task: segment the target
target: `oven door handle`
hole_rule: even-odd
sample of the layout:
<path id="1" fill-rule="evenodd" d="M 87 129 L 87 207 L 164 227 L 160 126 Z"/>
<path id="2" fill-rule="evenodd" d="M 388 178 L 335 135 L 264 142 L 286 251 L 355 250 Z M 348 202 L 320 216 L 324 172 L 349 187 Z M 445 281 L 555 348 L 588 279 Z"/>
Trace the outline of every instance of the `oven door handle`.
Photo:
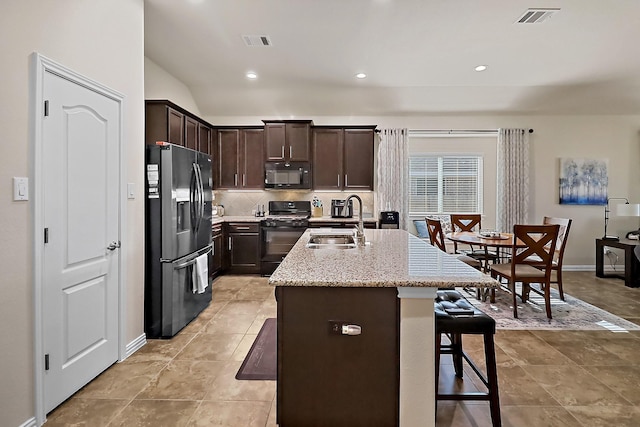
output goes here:
<path id="1" fill-rule="evenodd" d="M 302 234 L 308 227 L 309 229 L 309 225 L 301 226 L 295 226 L 283 225 L 271 226 L 261 225 L 261 229 L 264 230 L 299 230 Z"/>

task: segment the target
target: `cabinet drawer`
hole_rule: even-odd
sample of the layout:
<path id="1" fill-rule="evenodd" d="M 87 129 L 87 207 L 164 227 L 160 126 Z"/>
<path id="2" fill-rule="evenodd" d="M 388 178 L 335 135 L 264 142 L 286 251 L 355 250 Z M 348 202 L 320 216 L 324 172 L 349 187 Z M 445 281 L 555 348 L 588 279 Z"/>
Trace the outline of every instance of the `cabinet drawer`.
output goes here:
<path id="1" fill-rule="evenodd" d="M 212 234 L 214 237 L 218 235 L 222 235 L 223 231 L 223 225 L 224 224 L 220 223 L 212 226 Z"/>
<path id="2" fill-rule="evenodd" d="M 259 233 L 259 223 L 228 223 L 227 226 L 228 232 L 235 232 L 252 233 L 250 232 Z"/>

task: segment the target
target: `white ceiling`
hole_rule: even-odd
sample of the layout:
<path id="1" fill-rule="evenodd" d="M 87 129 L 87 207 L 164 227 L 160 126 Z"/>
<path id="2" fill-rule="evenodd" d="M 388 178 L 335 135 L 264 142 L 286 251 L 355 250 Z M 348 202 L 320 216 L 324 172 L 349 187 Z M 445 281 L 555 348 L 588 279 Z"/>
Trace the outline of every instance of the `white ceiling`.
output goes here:
<path id="1" fill-rule="evenodd" d="M 444 114 L 640 114 L 640 0 L 145 0 L 145 55 L 188 86 L 203 116 L 359 116 Z M 516 24 L 517 19 L 529 8 L 560 8 L 555 15 L 540 24 Z M 268 35 L 274 45 L 267 47 L 246 47 L 241 35 Z M 246 71 L 255 71 L 259 77 L 254 82 L 245 78 Z M 485 72 L 473 71 L 479 63 L 489 66 Z M 360 71 L 369 75 L 364 81 L 353 78 Z"/>

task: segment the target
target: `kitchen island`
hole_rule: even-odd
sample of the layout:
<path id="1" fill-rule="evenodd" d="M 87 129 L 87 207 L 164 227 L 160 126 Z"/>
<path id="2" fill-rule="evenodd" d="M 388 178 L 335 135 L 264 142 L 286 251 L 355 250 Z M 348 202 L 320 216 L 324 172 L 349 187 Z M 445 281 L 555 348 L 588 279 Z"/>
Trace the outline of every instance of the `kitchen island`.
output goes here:
<path id="1" fill-rule="evenodd" d="M 383 426 L 420 427 L 433 425 L 435 421 L 434 378 L 434 320 L 433 301 L 437 288 L 454 288 L 458 286 L 497 287 L 496 281 L 403 230 L 365 230 L 367 245 L 349 249 L 313 249 L 306 246 L 310 236 L 309 230 L 301 237 L 268 281 L 275 286 L 278 303 L 278 375 L 277 420 L 281 427 L 298 426 Z"/>

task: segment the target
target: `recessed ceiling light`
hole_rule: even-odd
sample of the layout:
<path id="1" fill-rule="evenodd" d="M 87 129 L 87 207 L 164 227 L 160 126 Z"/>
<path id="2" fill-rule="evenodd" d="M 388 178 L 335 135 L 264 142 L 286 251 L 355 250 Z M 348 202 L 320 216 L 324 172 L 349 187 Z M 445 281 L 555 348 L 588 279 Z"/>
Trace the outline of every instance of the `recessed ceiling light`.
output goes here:
<path id="1" fill-rule="evenodd" d="M 257 75 L 255 72 L 247 72 L 246 75 L 247 78 L 253 80 L 257 79 L 258 76 Z"/>
<path id="2" fill-rule="evenodd" d="M 479 65 L 475 67 L 475 71 L 482 72 L 480 71 L 485 71 L 487 68 L 487 66 L 485 65 Z"/>
<path id="3" fill-rule="evenodd" d="M 364 73 L 359 73 L 354 76 L 359 79 L 363 79 L 367 77 L 368 76 Z"/>

